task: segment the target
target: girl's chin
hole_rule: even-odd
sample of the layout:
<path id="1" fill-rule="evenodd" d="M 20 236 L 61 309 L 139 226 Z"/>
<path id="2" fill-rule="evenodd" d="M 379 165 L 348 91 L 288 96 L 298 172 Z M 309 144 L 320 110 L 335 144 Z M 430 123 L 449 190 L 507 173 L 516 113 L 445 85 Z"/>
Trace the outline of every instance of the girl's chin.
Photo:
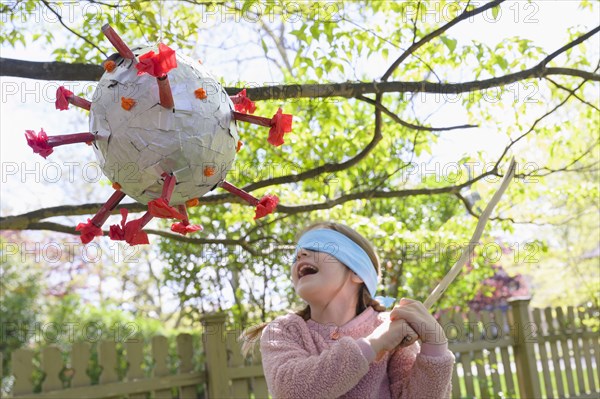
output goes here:
<path id="1" fill-rule="evenodd" d="M 322 293 L 322 289 L 321 289 L 317 287 L 309 287 L 305 285 L 300 284 L 296 284 L 295 288 L 296 294 L 306 302 L 310 304 L 311 300 L 318 298 L 320 293 Z"/>

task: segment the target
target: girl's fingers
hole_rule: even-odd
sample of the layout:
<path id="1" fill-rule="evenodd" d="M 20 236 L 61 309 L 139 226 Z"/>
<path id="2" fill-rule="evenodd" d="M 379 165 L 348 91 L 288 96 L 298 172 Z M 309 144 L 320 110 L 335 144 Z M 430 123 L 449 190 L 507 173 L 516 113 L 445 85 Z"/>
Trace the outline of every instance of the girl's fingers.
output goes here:
<path id="1" fill-rule="evenodd" d="M 397 306 L 396 305 L 390 314 L 390 320 L 396 320 L 402 318 L 409 320 L 414 318 L 418 318 L 420 314 L 425 315 L 429 315 L 429 312 L 425 308 L 421 302 L 412 299 L 402 298 Z"/>
<path id="2" fill-rule="evenodd" d="M 415 343 L 418 339 L 419 338 L 417 334 L 411 329 L 412 332 L 409 332 L 403 339 L 399 346 L 400 347 L 406 347 L 411 345 Z"/>
<path id="3" fill-rule="evenodd" d="M 418 302 L 418 301 L 406 298 L 401 298 L 401 299 L 398 306 L 401 306 L 409 304 Z"/>
<path id="4" fill-rule="evenodd" d="M 408 321 L 409 320 L 415 317 L 414 314 L 414 310 L 410 308 L 400 306 L 396 306 L 390 313 L 390 318 L 392 321 L 397 320 L 403 319 Z"/>

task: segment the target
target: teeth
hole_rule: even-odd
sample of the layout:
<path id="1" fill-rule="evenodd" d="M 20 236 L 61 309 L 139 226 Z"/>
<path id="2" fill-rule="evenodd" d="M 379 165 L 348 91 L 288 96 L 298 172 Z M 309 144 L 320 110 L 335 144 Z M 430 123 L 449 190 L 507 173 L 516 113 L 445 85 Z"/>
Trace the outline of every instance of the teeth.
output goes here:
<path id="1" fill-rule="evenodd" d="M 318 270 L 318 269 L 310 265 L 303 265 L 299 268 L 298 273 L 299 277 L 302 277 L 308 274 L 312 271 L 316 273 Z"/>

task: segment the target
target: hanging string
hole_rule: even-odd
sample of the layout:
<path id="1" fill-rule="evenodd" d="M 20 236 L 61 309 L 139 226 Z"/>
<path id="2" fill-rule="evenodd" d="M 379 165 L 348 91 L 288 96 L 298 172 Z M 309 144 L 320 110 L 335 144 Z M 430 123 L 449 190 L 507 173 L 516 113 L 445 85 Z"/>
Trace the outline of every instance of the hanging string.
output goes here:
<path id="1" fill-rule="evenodd" d="M 159 30 L 159 43 L 162 43 L 163 39 L 163 0 L 158 0 L 159 6 L 159 25 L 160 23 Z"/>

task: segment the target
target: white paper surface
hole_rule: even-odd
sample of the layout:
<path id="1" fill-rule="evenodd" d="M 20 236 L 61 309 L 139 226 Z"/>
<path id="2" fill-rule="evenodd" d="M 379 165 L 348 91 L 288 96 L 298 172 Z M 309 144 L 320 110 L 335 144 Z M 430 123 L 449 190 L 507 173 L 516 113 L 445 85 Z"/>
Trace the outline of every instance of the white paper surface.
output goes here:
<path id="1" fill-rule="evenodd" d="M 112 181 L 120 184 L 123 192 L 142 203 L 158 198 L 162 191 L 163 173 L 174 174 L 178 181 L 171 199 L 171 205 L 181 204 L 190 199 L 200 197 L 225 178 L 234 160 L 239 137 L 232 116 L 233 105 L 227 94 L 215 78 L 201 64 L 177 53 L 178 67 L 170 71 L 168 75 L 175 105 L 174 110 L 166 109 L 159 105 L 159 95 L 156 79 L 146 74 L 138 76 L 136 68 L 125 63 L 111 73 L 105 72 L 97 87 L 90 112 L 90 130 L 97 135 L 95 152 L 99 163 L 105 175 Z M 121 108 L 121 97 L 133 98 L 137 103 L 129 112 Z M 205 88 L 208 98 L 201 100 L 196 98 L 194 92 L 197 88 Z M 215 168 L 215 175 L 204 176 L 204 168 L 211 165 Z M 136 55 L 159 50 L 155 47 L 135 51 Z"/>

